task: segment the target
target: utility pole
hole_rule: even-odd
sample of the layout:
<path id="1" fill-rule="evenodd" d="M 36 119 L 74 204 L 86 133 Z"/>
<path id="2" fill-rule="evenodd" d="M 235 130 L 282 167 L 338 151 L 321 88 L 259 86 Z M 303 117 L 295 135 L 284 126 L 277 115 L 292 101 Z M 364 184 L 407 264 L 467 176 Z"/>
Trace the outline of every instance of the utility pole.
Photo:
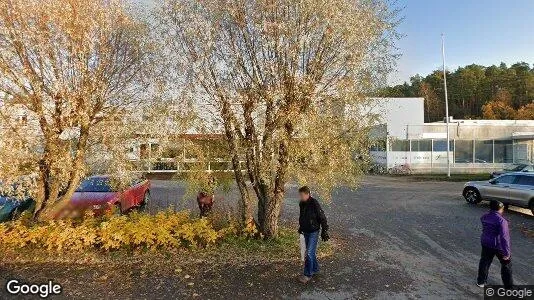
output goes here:
<path id="1" fill-rule="evenodd" d="M 448 98 L 447 87 L 446 75 L 445 58 L 444 36 L 442 32 L 441 36 L 442 44 L 442 59 L 443 65 L 444 87 L 445 102 L 446 114 L 446 120 L 447 142 L 447 177 L 450 177 L 450 144 L 449 122 Z"/>

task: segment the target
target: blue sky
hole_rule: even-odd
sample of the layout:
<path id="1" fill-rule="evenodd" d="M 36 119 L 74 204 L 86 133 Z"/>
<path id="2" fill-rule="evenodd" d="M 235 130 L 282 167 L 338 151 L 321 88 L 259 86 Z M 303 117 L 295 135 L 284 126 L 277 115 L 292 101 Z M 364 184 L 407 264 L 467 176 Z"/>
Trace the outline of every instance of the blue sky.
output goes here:
<path id="1" fill-rule="evenodd" d="M 534 0 L 398 0 L 397 6 L 404 7 L 402 14 L 405 18 L 398 30 L 406 36 L 398 43 L 402 56 L 398 62 L 398 72 L 390 77 L 391 83 L 401 83 L 417 73 L 425 75 L 437 68 L 441 68 L 441 32 L 445 34 L 445 44 L 447 68 L 452 70 L 460 66 L 474 63 L 485 65 L 498 64 L 502 61 L 508 64 L 523 61 L 534 64 Z"/>
<path id="2" fill-rule="evenodd" d="M 398 28 L 405 36 L 398 43 L 402 55 L 398 62 L 397 71 L 389 76 L 391 84 L 402 83 L 415 74 L 425 75 L 436 69 L 441 67 L 441 33 L 445 34 L 447 68 L 452 70 L 460 66 L 474 63 L 484 65 L 498 64 L 502 62 L 510 64 L 520 61 L 534 64 L 534 0 L 397 0 L 397 7 L 405 7 L 401 14 L 405 18 Z M 157 0 L 129 0 L 138 5 L 146 5 L 150 6 Z"/>

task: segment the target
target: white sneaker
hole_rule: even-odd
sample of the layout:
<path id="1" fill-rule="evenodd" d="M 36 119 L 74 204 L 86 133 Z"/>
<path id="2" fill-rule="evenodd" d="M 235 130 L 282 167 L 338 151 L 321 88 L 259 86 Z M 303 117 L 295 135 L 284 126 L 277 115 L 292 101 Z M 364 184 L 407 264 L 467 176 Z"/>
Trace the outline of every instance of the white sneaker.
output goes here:
<path id="1" fill-rule="evenodd" d="M 485 283 L 479 284 L 481 283 L 477 283 L 476 285 L 481 288 L 484 288 L 485 287 Z"/>
<path id="2" fill-rule="evenodd" d="M 310 282 L 311 277 L 306 277 L 308 276 L 301 275 L 301 277 L 300 275 L 298 279 L 301 283 L 306 284 L 309 280 Z"/>

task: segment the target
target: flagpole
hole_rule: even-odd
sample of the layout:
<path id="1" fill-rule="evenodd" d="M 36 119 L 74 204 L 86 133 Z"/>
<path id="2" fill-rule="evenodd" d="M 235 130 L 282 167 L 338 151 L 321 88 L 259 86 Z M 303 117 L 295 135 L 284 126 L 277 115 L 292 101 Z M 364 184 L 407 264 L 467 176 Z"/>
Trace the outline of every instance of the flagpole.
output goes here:
<path id="1" fill-rule="evenodd" d="M 445 58 L 444 37 L 443 33 L 441 34 L 442 46 L 442 58 L 443 66 L 444 88 L 445 101 L 446 115 L 446 120 L 447 142 L 447 177 L 450 177 L 451 173 L 450 168 L 450 143 L 449 122 L 449 116 L 448 101 L 447 84 L 446 77 Z"/>

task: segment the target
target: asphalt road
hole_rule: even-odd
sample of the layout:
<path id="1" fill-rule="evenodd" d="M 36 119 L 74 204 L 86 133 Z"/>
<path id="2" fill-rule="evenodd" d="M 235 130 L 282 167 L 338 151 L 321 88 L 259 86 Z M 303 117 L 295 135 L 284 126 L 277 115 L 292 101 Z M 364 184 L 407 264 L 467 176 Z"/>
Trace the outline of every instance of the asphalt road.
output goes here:
<path id="1" fill-rule="evenodd" d="M 335 191 L 332 202 L 323 205 L 331 225 L 331 236 L 345 239 L 359 250 L 360 259 L 374 264 L 379 268 L 396 270 L 399 280 L 411 279 L 402 290 L 387 289 L 396 278 L 368 278 L 383 282 L 383 290 L 373 294 L 374 298 L 409 298 L 440 299 L 481 298 L 482 290 L 475 285 L 480 250 L 479 238 L 481 229 L 479 217 L 489 209 L 486 203 L 475 206 L 466 203 L 461 196 L 463 183 L 451 182 L 414 182 L 404 177 L 365 177 L 358 190 L 340 189 Z M 534 239 L 521 232 L 524 227 L 534 231 L 534 218 L 529 210 L 513 208 L 505 213 L 510 223 L 512 246 L 513 276 L 516 284 L 534 284 Z M 153 212 L 173 206 L 177 209 L 188 208 L 196 211 L 195 197 L 184 197 L 185 187 L 177 182 L 155 180 L 153 184 L 151 202 L 148 209 Z M 360 283 L 355 281 L 353 285 L 344 285 L 344 293 L 324 291 L 319 288 L 304 291 L 299 295 L 304 298 L 321 298 L 338 299 L 362 297 Z M 298 205 L 296 186 L 290 186 L 282 213 L 282 221 L 293 225 L 297 219 Z M 234 206 L 235 195 L 220 193 L 215 206 L 227 209 Z M 489 284 L 501 284 L 499 263 L 496 259 L 490 270 Z M 336 265 L 329 267 L 328 272 L 357 273 L 359 265 L 352 265 L 347 261 L 342 270 L 335 270 Z"/>
<path id="2" fill-rule="evenodd" d="M 334 223 L 339 227 L 348 229 L 355 236 L 365 235 L 379 241 L 379 246 L 368 254 L 372 258 L 388 257 L 397 264 L 414 280 L 413 289 L 405 293 L 425 298 L 451 298 L 478 297 L 483 293 L 475 285 L 480 249 L 479 237 L 481 229 L 479 217 L 489 209 L 487 205 L 469 206 L 460 195 L 464 184 L 449 182 L 410 182 L 403 178 L 371 177 L 365 179 L 360 190 L 353 192 L 345 190 L 338 191 L 330 208 Z M 516 284 L 534 284 L 534 239 L 526 237 L 521 231 L 523 227 L 534 229 L 534 219 L 528 210 L 512 208 L 506 215 L 510 222 L 514 279 Z M 492 267 L 489 280 L 489 284 L 500 284 L 500 268 L 497 261 Z"/>

